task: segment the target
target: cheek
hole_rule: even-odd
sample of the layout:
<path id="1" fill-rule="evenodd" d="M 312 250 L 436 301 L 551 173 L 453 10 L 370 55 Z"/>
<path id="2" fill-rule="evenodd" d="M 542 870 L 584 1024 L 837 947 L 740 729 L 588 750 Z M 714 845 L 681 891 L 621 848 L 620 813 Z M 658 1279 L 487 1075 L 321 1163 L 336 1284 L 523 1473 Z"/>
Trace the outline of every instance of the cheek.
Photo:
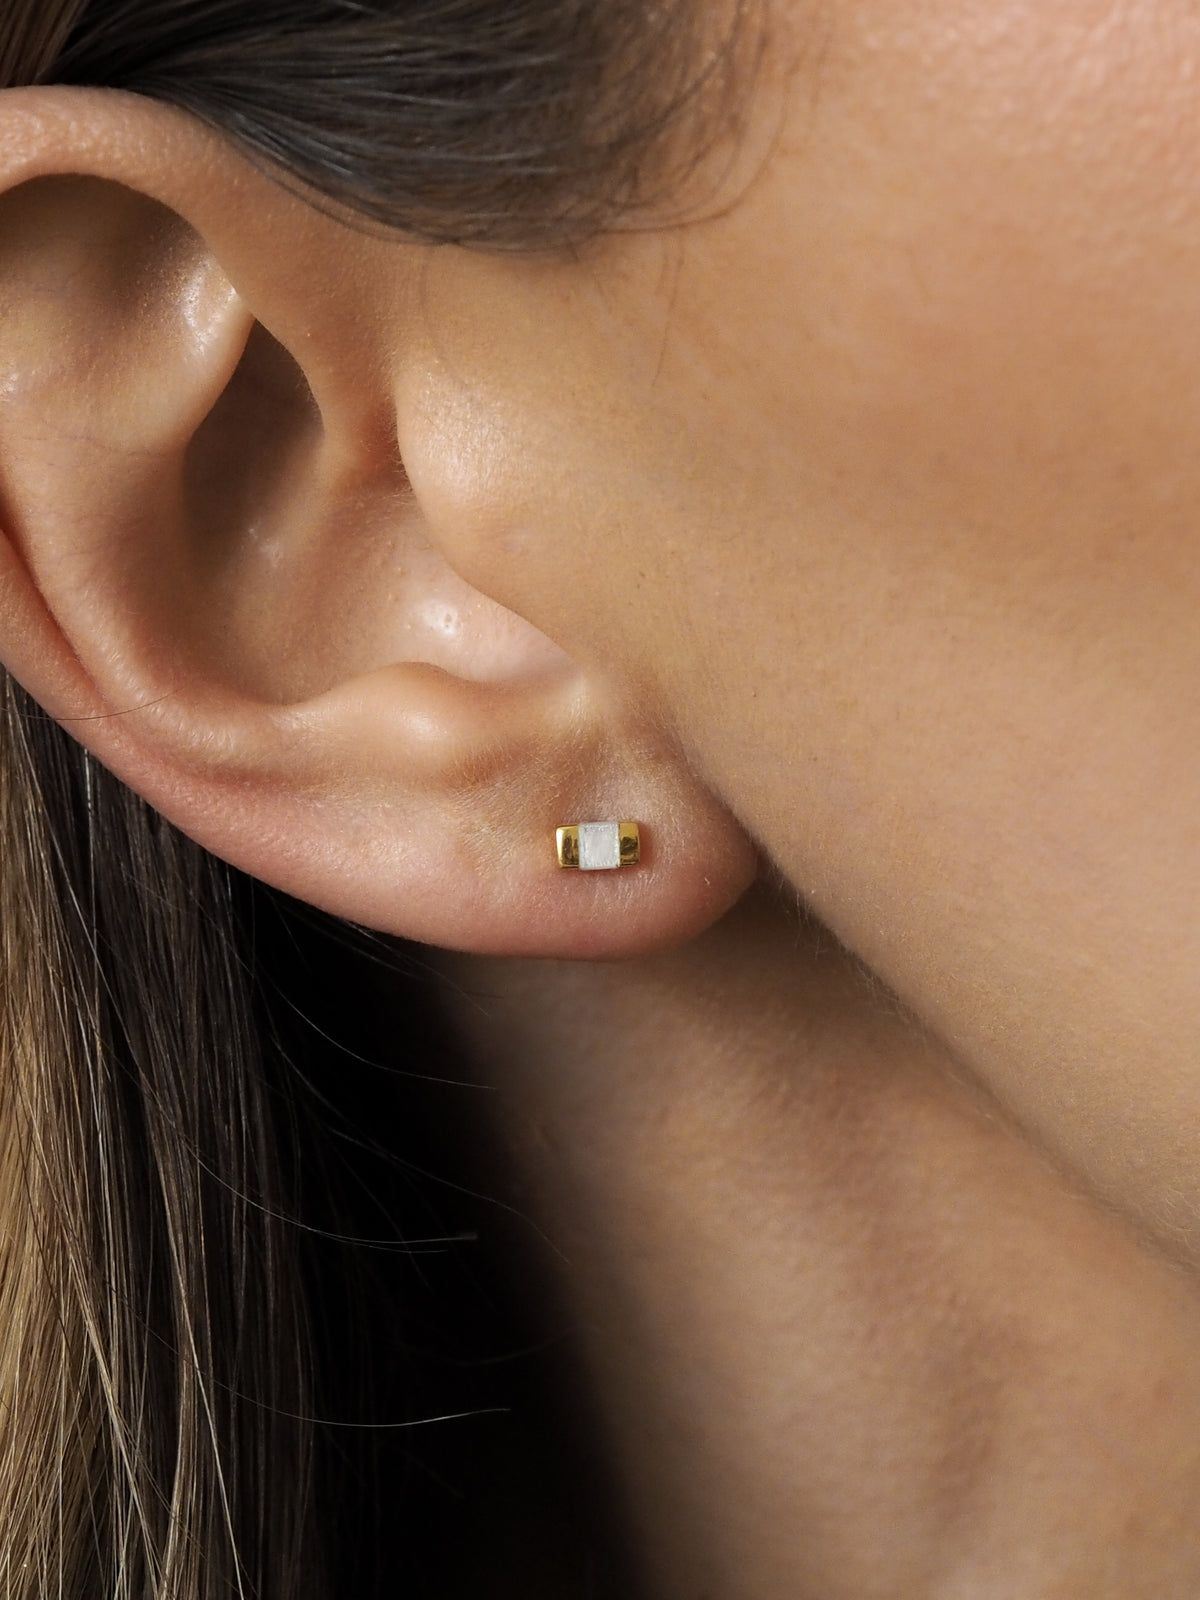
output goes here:
<path id="1" fill-rule="evenodd" d="M 678 301 L 667 373 L 689 397 L 688 423 L 706 458 L 699 470 L 742 474 L 746 499 L 792 532 L 798 561 L 878 562 L 880 551 L 909 571 L 948 567 L 1002 604 L 1091 613 L 1099 584 L 1116 627 L 1137 597 L 1183 623 L 1199 582 L 1186 535 L 1200 488 L 1200 272 L 1200 104 L 1192 86 L 1200 19 L 1177 5 L 935 3 L 838 6 L 818 77 L 797 80 L 793 110 L 770 166 L 727 225 L 700 240 Z M 695 369 L 708 373 L 709 417 L 697 418 Z"/>
<path id="2" fill-rule="evenodd" d="M 815 294 L 814 331 L 832 348 L 833 404 L 844 404 L 860 444 L 875 445 L 885 470 L 940 496 L 959 479 L 973 497 L 982 478 L 992 494 L 1015 463 L 1036 492 L 1100 471 L 1106 500 L 1114 479 L 1157 451 L 1167 460 L 1195 421 L 1200 325 L 1200 116 L 1193 84 L 1200 20 L 1177 5 L 1114 6 L 1094 0 L 1054 5 L 944 3 L 855 7 L 804 173 L 811 186 L 809 269 Z"/>

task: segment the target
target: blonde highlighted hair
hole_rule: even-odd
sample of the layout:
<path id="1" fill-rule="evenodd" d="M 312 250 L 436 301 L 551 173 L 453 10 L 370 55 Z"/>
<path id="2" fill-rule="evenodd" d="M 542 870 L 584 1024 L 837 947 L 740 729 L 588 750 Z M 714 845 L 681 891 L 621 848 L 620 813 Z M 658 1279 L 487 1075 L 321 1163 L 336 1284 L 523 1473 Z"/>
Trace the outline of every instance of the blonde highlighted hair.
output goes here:
<path id="1" fill-rule="evenodd" d="M 0 960 L 0 1596 L 7 1600 L 57 1596 L 171 1599 L 315 1593 L 303 1518 L 309 1462 L 304 1330 L 269 1130 L 271 1119 L 238 951 L 229 874 L 141 805 L 7 682 L 0 693 Z"/>

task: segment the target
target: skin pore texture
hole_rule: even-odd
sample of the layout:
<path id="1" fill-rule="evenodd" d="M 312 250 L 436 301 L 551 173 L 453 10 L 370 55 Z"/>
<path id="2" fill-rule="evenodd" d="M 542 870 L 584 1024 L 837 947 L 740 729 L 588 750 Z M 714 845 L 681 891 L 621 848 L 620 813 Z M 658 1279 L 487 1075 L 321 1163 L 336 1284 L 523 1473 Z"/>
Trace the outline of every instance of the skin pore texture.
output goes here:
<path id="1" fill-rule="evenodd" d="M 0 456 L 5 516 L 0 651 L 19 678 L 130 784 L 205 845 L 287 891 L 381 929 L 472 954 L 446 959 L 519 1185 L 564 1254 L 563 1287 L 651 1596 L 716 1600 L 901 1596 L 1195 1596 L 1200 1496 L 1200 696 L 1200 454 L 1200 16 L 1178 1 L 776 0 L 745 124 L 687 223 L 633 229 L 561 256 L 486 256 L 383 237 L 312 209 L 188 119 L 114 94 L 22 90 L 0 104 Z M 559 875 L 551 847 L 556 823 L 620 814 L 644 823 L 647 863 L 635 873 Z M 721 921 L 763 865 L 807 917 L 755 898 Z"/>

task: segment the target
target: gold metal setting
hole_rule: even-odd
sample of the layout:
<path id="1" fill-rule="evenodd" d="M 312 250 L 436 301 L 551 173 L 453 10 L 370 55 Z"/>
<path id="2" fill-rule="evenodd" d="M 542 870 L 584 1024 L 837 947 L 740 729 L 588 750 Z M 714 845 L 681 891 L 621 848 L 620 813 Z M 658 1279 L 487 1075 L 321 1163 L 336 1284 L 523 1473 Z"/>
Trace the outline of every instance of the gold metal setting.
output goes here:
<path id="1" fill-rule="evenodd" d="M 640 861 L 640 832 L 637 822 L 623 821 L 606 823 L 583 823 L 559 827 L 556 831 L 558 865 L 562 868 L 586 870 L 601 870 L 638 865 Z"/>

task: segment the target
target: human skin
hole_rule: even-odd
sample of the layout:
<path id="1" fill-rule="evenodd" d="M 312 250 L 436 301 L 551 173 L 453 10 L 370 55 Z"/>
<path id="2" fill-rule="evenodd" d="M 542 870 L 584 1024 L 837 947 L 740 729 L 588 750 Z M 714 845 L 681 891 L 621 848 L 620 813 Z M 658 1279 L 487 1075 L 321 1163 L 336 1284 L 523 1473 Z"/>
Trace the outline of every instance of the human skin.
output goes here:
<path id="1" fill-rule="evenodd" d="M 494 257 L 364 236 L 285 197 L 169 117 L 116 160 L 90 123 L 81 170 L 132 185 L 181 213 L 214 254 L 195 267 L 202 294 L 171 336 L 171 273 L 135 348 L 138 388 L 103 335 L 69 378 L 85 398 L 67 431 L 52 364 L 4 415 L 5 488 L 18 560 L 2 574 L 4 659 L 116 770 L 204 843 L 287 889 L 376 926 L 492 954 L 637 955 L 637 965 L 477 968 L 460 985 L 496 994 L 480 1070 L 506 1066 L 510 1136 L 532 1194 L 577 1241 L 570 1292 L 592 1328 L 615 1281 L 640 1318 L 585 1351 L 640 1522 L 664 1528 L 651 1559 L 663 1592 L 746 1600 L 833 1593 L 850 1555 L 878 1562 L 856 1593 L 1132 1593 L 1134 1556 L 1154 1596 L 1194 1594 L 1195 1274 L 1200 1267 L 1196 667 L 1200 246 L 1195 90 L 1200 18 L 1167 3 L 777 0 L 734 157 L 717 150 L 668 226 L 659 218 L 567 255 Z M 350 489 L 303 472 L 311 423 L 259 369 L 250 402 L 205 437 L 214 485 L 194 527 L 171 527 L 157 473 L 184 346 L 207 387 L 179 411 L 201 416 L 236 365 L 253 312 L 302 368 Z M 831 955 L 817 959 L 786 920 L 728 924 L 677 956 L 651 954 L 711 923 L 749 876 L 750 838 L 765 865 L 875 978 L 886 1026 Z M 649 843 L 645 868 L 581 884 L 539 851 L 569 801 L 637 815 Z M 482 692 L 453 752 L 471 804 L 423 796 L 459 692 L 431 674 L 419 715 L 395 711 L 389 664 L 412 657 L 517 685 L 503 719 Z M 428 562 L 480 600 L 467 664 L 415 622 L 400 577 Z M 935 1571 L 948 1469 L 921 1422 L 935 1409 L 948 1439 L 983 1440 L 994 1472 L 963 1468 L 957 1563 Z M 525 717 L 522 675 L 557 706 L 585 684 L 609 742 L 556 742 L 560 713 Z M 479 848 L 466 889 L 430 845 L 426 879 L 404 876 L 436 834 L 438 806 Z M 35 200 L 4 218 L 6 306 L 21 305 L 22 240 L 43 234 Z M 295 515 L 238 529 L 228 482 L 268 485 Z M 800 1551 L 783 1502 L 819 1503 L 835 1506 L 830 1544 Z M 657 1183 L 630 1157 L 679 1130 L 696 1162 L 667 1161 Z M 247 416 L 268 412 L 292 454 L 246 458 Z M 64 512 L 64 434 L 98 442 Z M 758 1486 L 760 1518 L 730 1519 L 730 1464 Z M 859 1430 L 826 1484 L 805 1477 L 815 1451 Z M 922 1352 L 951 1328 L 955 1403 Z M 703 1406 L 661 1381 L 691 1364 L 711 1374 Z M 76 257 L 38 304 L 61 308 L 86 275 Z M 892 1454 L 867 1507 L 854 1494 L 883 1440 Z M 854 1330 L 900 1319 L 909 1337 L 856 1344 Z M 1043 1515 L 1021 1580 L 1005 1553 Z M 901 1534 L 913 1536 L 903 1588 L 886 1577 Z M 1007 1530 L 991 1567 L 965 1536 Z M 723 997 L 706 1034 L 687 1021 L 710 994 Z M 752 1364 L 753 1405 L 721 1410 Z M 41 313 L 3 328 L 44 343 Z M 816 1325 L 823 1362 L 805 1365 L 805 1332 Z M 56 362 L 78 333 L 52 322 Z M 854 1397 L 879 1396 L 879 1432 Z M 809 1418 L 777 1449 L 780 1418 Z M 727 1228 L 731 1191 L 751 1222 Z M 59 634 L 26 602 L 30 582 Z M 121 539 L 95 513 L 112 501 Z"/>
<path id="2" fill-rule="evenodd" d="M 531 1318 L 534 1330 L 552 1329 L 575 1382 L 549 1399 L 555 1418 L 573 1418 L 583 1458 L 605 1464 L 613 1490 L 607 1514 L 647 1600 L 890 1600 L 1051 1596 L 1059 1600 L 1186 1600 L 1200 1584 L 1200 1320 L 1193 1283 L 1144 1249 L 1134 1233 L 1084 1199 L 960 1077 L 956 1064 L 815 926 L 786 917 L 769 894 L 754 895 L 705 938 L 669 955 L 626 963 L 550 963 L 448 958 L 448 1002 L 489 1092 L 483 1127 L 507 1179 L 499 1191 L 524 1226 L 512 1230 L 556 1316 Z M 521 1592 L 570 1593 L 564 1582 Z"/>
<path id="3" fill-rule="evenodd" d="M 1200 1026 L 1198 592 L 1200 297 L 1200 119 L 1193 88 L 1200 20 L 1180 5 L 880 3 L 776 10 L 771 64 L 785 74 L 780 100 L 759 91 L 761 165 L 734 204 L 673 234 L 622 238 L 583 270 L 458 258 L 428 285 L 444 374 L 401 396 L 400 444 L 431 525 L 456 566 L 653 711 L 810 907 L 915 1010 L 1037 1142 L 1191 1265 L 1200 1263 Z M 491 434 L 495 448 L 452 484 L 423 481 L 450 430 Z"/>
<path id="4" fill-rule="evenodd" d="M 798 1044 L 739 972 L 744 928 L 694 968 L 617 976 L 571 967 L 462 980 L 485 1001 L 477 1048 L 492 1058 L 529 1206 L 567 1256 L 588 1355 L 659 1593 L 1189 1595 L 1196 1585 L 1196 1303 L 1153 1251 L 1198 1266 L 1197 851 L 1197 423 L 1200 291 L 1194 74 L 1200 25 L 1178 7 L 966 5 L 833 5 L 812 16 L 820 47 L 797 52 L 771 154 L 734 207 L 671 238 L 629 239 L 543 313 L 559 279 L 483 268 L 526 352 L 491 378 L 470 321 L 445 357 L 455 388 L 416 403 L 405 455 L 419 487 L 423 419 L 469 403 L 496 433 L 507 502 L 463 482 L 442 518 L 435 493 L 424 504 L 464 570 L 652 707 L 799 895 L 937 1036 L 933 1057 L 893 1013 L 863 1048 L 864 1018 L 797 941 L 792 969 L 763 960 L 810 1029 Z M 546 446 L 529 419 L 549 416 L 574 445 L 557 494 L 525 476 Z M 1150 1252 L 1070 1194 L 1076 1184 L 1103 1198 L 1154 1242 Z M 583 543 L 604 553 L 573 591 L 557 580 Z M 972 1120 L 972 1084 L 1002 1113 L 987 1129 Z M 947 1434 L 975 1463 L 929 1445 L 946 1405 Z M 930 1071 L 939 1120 L 908 1075 Z M 946 1337 L 946 1305 L 963 1314 L 961 1342 Z M 807 1097 L 828 1071 L 837 1095 Z M 869 1130 L 860 1161 L 848 1127 Z"/>
<path id="5" fill-rule="evenodd" d="M 21 388 L 6 388 L 6 481 L 23 561 L 59 631 L 48 631 L 23 594 L 3 642 L 8 663 L 119 772 L 202 842 L 293 892 L 396 933 L 493 952 L 619 955 L 685 938 L 725 909 L 752 868 L 739 827 L 811 907 L 1053 1156 L 1182 1259 L 1197 1265 L 1197 865 L 1193 504 L 1198 205 L 1190 182 L 1197 19 L 1170 5 L 780 4 L 766 6 L 767 49 L 729 160 L 715 153 L 675 225 L 635 227 L 578 254 L 497 257 L 369 236 L 306 209 L 181 119 L 106 97 L 20 96 L 1 142 L 10 176 L 77 169 L 120 178 L 179 212 L 215 254 L 157 268 L 158 320 L 119 342 L 89 235 L 19 323 Z M 269 372 L 201 435 L 206 470 L 171 533 L 174 452 L 228 381 L 255 313 L 301 366 L 325 426 L 278 394 Z M 638 884 L 562 884 L 539 841 L 582 806 L 637 814 L 651 846 Z M 456 662 L 406 584 L 425 562 L 468 588 L 452 594 L 466 685 L 395 661 Z M 38 226 L 36 204 L 6 215 L 7 273 Z M 248 411 L 279 414 L 283 446 L 247 453 Z M 45 118 L 39 151 L 21 153 L 21 106 Z M 74 322 L 62 308 L 64 283 L 92 295 Z M 268 482 L 269 526 L 246 486 Z M 490 658 L 497 692 L 470 686 Z"/>

